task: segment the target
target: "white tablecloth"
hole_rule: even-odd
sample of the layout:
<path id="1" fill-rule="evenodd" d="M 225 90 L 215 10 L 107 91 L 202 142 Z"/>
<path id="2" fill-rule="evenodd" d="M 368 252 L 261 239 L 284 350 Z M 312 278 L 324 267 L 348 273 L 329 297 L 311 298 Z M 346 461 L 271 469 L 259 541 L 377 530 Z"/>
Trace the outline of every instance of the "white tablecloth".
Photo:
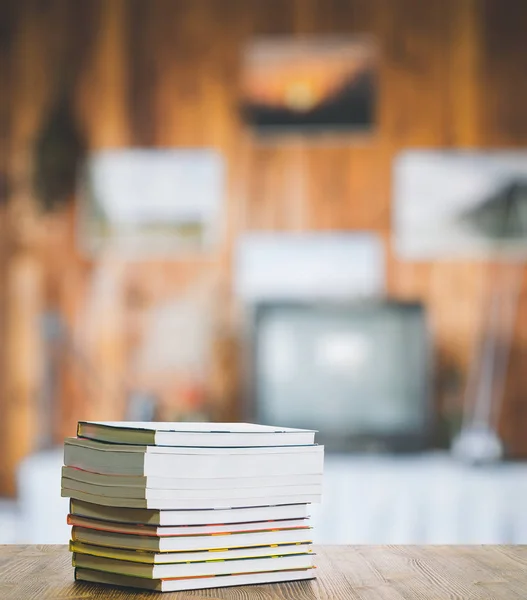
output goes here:
<path id="1" fill-rule="evenodd" d="M 312 506 L 315 542 L 328 544 L 349 543 L 384 544 L 424 543 L 527 543 L 527 463 L 502 464 L 489 468 L 463 466 L 453 460 L 445 453 L 408 457 L 327 455 L 325 462 L 324 495 L 322 504 Z M 22 465 L 19 472 L 19 524 L 15 543 L 67 543 L 70 529 L 65 522 L 69 501 L 60 497 L 60 473 L 62 462 L 62 449 L 29 457 Z"/>
<path id="2" fill-rule="evenodd" d="M 323 504 L 313 507 L 313 519 L 315 526 L 315 539 L 318 543 L 417 544 L 527 543 L 527 463 L 505 463 L 490 467 L 471 467 L 457 463 L 447 454 L 430 454 L 406 457 L 386 457 L 326 456 Z"/>

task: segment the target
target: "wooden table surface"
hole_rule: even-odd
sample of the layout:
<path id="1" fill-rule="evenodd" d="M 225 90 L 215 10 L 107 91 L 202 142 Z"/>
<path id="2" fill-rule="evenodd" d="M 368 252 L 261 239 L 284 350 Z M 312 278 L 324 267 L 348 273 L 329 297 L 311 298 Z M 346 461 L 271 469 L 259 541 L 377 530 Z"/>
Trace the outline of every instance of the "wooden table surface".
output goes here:
<path id="1" fill-rule="evenodd" d="M 163 594 L 130 590 L 74 581 L 70 554 L 65 546 L 0 546 L 0 600 L 122 600 L 131 598 L 135 600 L 158 597 L 168 599 L 198 598 L 244 600 L 250 599 L 265 600 L 441 600 L 445 599 L 476 600 L 510 600 L 527 598 L 527 546 L 339 546 L 317 547 L 318 567 L 316 580 L 286 584 L 260 585 Z"/>

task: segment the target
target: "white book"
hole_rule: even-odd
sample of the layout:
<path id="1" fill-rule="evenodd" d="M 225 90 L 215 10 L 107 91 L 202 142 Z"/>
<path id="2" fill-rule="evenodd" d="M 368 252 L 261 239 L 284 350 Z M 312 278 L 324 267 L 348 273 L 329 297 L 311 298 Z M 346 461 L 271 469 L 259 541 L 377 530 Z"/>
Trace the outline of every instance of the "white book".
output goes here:
<path id="1" fill-rule="evenodd" d="M 83 517 L 69 514 L 67 519 L 69 525 L 116 533 L 152 536 L 156 537 L 174 536 L 203 535 L 240 532 L 265 531 L 280 529 L 287 529 L 310 528 L 310 519 L 295 519 L 251 522 L 245 523 L 218 524 L 186 526 L 174 526 L 176 527 L 135 524 L 118 523 Z"/>
<path id="2" fill-rule="evenodd" d="M 81 421 L 78 425 L 78 436 L 102 441 L 125 444 L 168 446 L 213 447 L 245 447 L 252 446 L 256 447 L 313 444 L 315 431 L 309 430 L 270 426 L 246 423 L 202 423 L 172 422 L 119 422 Z"/>
<path id="3" fill-rule="evenodd" d="M 157 446 L 145 445 L 111 443 L 79 437 L 70 437 L 65 439 L 65 444 L 80 447 L 84 449 L 109 452 L 117 454 L 133 454 L 174 455 L 185 456 L 189 455 L 212 456 L 250 455 L 255 456 L 281 454 L 303 454 L 315 452 L 322 447 L 317 444 L 285 446 L 247 447 L 222 447 L 218 448 L 208 447 Z"/>
<path id="4" fill-rule="evenodd" d="M 267 506 L 274 506 L 292 504 L 307 504 L 320 502 L 320 494 L 312 495 L 283 495 L 260 497 L 249 497 L 210 499 L 193 498 L 185 499 L 160 499 L 128 498 L 96 495 L 74 489 L 62 487 L 61 496 L 101 505 L 113 507 L 146 509 L 165 510 L 186 510 L 225 509 Z"/>
<path id="5" fill-rule="evenodd" d="M 142 577 L 150 579 L 162 579 L 192 577 L 207 577 L 221 575 L 228 575 L 236 573 L 250 573 L 267 572 L 275 570 L 304 569 L 313 568 L 314 553 L 242 559 L 236 559 L 224 561 L 212 560 L 204 562 L 157 564 L 147 564 L 130 561 L 117 560 L 83 554 L 73 553 L 73 565 L 77 567 L 103 571 L 122 575 Z"/>
<path id="6" fill-rule="evenodd" d="M 190 490 L 209 489 L 255 488 L 288 485 L 300 486 L 305 485 L 321 485 L 323 478 L 322 474 L 309 474 L 263 477 L 209 478 L 205 479 L 187 478 L 177 478 L 127 475 L 111 475 L 92 472 L 73 467 L 62 466 L 62 477 L 93 484 L 129 487 L 138 487 L 169 490 L 180 489 Z"/>
<path id="7" fill-rule="evenodd" d="M 259 521 L 294 519 L 303 519 L 309 516 L 308 506 L 304 504 L 294 504 L 288 505 L 218 509 L 186 510 L 153 510 L 137 508 L 115 507 L 74 499 L 70 500 L 70 514 L 85 517 L 123 523 L 166 526 L 199 525 L 241 523 Z"/>
<path id="8" fill-rule="evenodd" d="M 162 564 L 184 562 L 199 562 L 211 560 L 223 560 L 251 558 L 279 555 L 299 554 L 312 552 L 312 544 L 284 544 L 269 546 L 259 546 L 226 550 L 220 549 L 201 551 L 179 552 L 165 552 L 143 551 L 139 552 L 131 549 L 114 548 L 70 541 L 69 548 L 71 552 L 121 560 L 152 564 Z"/>
<path id="9" fill-rule="evenodd" d="M 194 500 L 194 499 L 215 501 L 250 497 L 264 499 L 270 497 L 285 495 L 291 497 L 310 495 L 311 496 L 321 496 L 322 490 L 322 485 L 301 486 L 285 485 L 274 487 L 219 489 L 193 489 L 187 490 L 181 489 L 177 490 L 171 489 L 154 489 L 141 487 L 101 485 L 93 484 L 62 477 L 62 488 L 77 490 L 94 495 L 121 498 L 140 498 L 148 500 Z"/>
<path id="10" fill-rule="evenodd" d="M 67 438 L 65 442 L 64 455 L 64 465 L 98 473 L 111 474 L 185 478 L 258 477 L 283 476 L 301 474 L 321 474 L 323 470 L 323 446 L 314 445 L 304 446 L 249 448 L 179 448 L 163 446 L 140 446 L 111 444 L 76 438 Z"/>
<path id="11" fill-rule="evenodd" d="M 158 537 L 124 534 L 96 530 L 74 526 L 71 531 L 72 541 L 115 548 L 132 549 L 159 552 L 201 551 L 215 549 L 226 549 L 257 546 L 266 546 L 276 544 L 312 543 L 312 530 L 304 528 L 293 530 L 284 530 L 242 533 L 165 537 Z"/>
<path id="12" fill-rule="evenodd" d="M 171 592 L 248 585 L 315 579 L 315 569 L 274 571 L 265 573 L 259 573 L 228 575 L 205 578 L 199 578 L 155 580 L 137 577 L 132 577 L 81 568 L 75 568 L 75 580 L 143 589 L 164 592 Z"/>

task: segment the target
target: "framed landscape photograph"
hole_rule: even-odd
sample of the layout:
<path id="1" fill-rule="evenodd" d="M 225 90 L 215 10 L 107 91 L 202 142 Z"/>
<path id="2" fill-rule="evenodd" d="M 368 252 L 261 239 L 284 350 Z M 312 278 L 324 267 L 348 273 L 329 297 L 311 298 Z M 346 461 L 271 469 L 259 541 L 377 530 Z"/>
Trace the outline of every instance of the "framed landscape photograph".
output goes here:
<path id="1" fill-rule="evenodd" d="M 382 239 L 376 233 L 359 231 L 347 232 L 275 232 L 247 231 L 238 237 L 234 257 L 234 285 L 236 295 L 246 302 L 257 302 L 265 300 L 345 300 L 361 298 L 379 298 L 385 294 L 385 273 L 384 250 Z"/>
<path id="2" fill-rule="evenodd" d="M 190 254 L 211 252 L 215 248 L 221 232 L 224 167 L 222 157 L 213 149 L 120 149 L 99 151 L 90 156 L 79 183 L 81 203 L 79 226 L 80 245 L 89 254 L 111 252 L 131 258 L 167 258 Z"/>
<path id="3" fill-rule="evenodd" d="M 402 153 L 395 161 L 393 206 L 394 244 L 397 255 L 402 258 L 417 261 L 444 259 L 489 259 L 500 258 L 525 260 L 527 256 L 527 152 L 509 151 L 414 150 Z"/>
<path id="4" fill-rule="evenodd" d="M 247 124 L 260 132 L 309 131 L 340 131 L 369 132 L 374 128 L 377 91 L 377 55 L 376 46 L 371 38 L 366 36 L 346 37 L 318 37 L 297 39 L 288 37 L 257 38 L 248 44 L 243 57 L 242 80 L 242 115 Z"/>

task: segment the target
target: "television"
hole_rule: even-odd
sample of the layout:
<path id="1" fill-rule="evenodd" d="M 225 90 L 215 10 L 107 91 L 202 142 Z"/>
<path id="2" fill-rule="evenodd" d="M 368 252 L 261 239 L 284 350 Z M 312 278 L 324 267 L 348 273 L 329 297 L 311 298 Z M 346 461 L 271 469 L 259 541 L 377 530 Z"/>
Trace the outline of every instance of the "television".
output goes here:
<path id="1" fill-rule="evenodd" d="M 369 301 L 343 304 L 288 302 L 257 303 L 253 308 L 250 338 L 249 393 L 248 417 L 265 424 L 318 429 L 317 441 L 325 445 L 328 451 L 378 451 L 407 452 L 425 449 L 430 443 L 430 434 L 433 418 L 429 380 L 431 353 L 426 315 L 423 304 L 391 301 L 375 302 Z"/>

